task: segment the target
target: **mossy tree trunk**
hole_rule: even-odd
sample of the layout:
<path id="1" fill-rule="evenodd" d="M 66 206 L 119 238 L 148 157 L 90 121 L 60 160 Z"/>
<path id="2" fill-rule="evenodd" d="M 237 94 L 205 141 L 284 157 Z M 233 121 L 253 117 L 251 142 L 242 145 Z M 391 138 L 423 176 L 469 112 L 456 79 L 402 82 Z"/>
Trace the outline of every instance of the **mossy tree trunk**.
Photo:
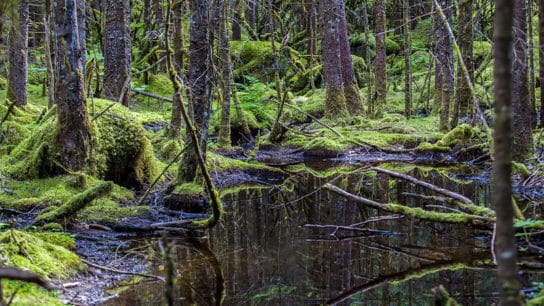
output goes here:
<path id="1" fill-rule="evenodd" d="M 163 35 L 167 35 L 164 32 L 165 23 L 164 25 L 164 0 L 153 0 L 153 8 L 155 15 L 155 22 L 157 34 L 159 51 L 158 56 L 159 58 L 164 55 L 164 51 L 165 47 L 164 42 Z M 164 62 L 159 66 L 159 70 L 162 72 L 166 71 L 166 65 Z"/>
<path id="2" fill-rule="evenodd" d="M 512 200 L 512 186 L 511 181 L 512 163 L 512 107 L 516 106 L 511 102 L 514 94 L 512 78 L 516 75 L 512 71 L 512 11 L 519 1 L 503 0 L 496 0 L 494 34 L 494 76 L 495 84 L 494 99 L 495 103 L 494 142 L 495 159 L 493 163 L 491 200 L 496 213 L 495 252 L 498 265 L 498 285 L 501 296 L 499 305 L 521 305 L 519 294 L 521 288 L 517 271 L 517 248 L 514 233 L 513 222 L 514 212 Z"/>
<path id="3" fill-rule="evenodd" d="M 84 66 L 83 57 L 85 51 L 80 44 L 78 20 L 78 2 L 83 0 L 55 0 L 55 30 L 56 38 L 55 51 L 56 55 L 55 76 L 55 89 L 58 118 L 57 143 L 62 165 L 68 169 L 75 171 L 82 169 L 90 152 L 91 132 L 90 124 L 87 112 L 83 71 Z"/>
<path id="4" fill-rule="evenodd" d="M 175 1 L 172 7 L 173 13 L 172 17 L 173 25 L 173 36 L 172 38 L 174 50 L 173 63 L 173 67 L 168 67 L 171 69 L 176 69 L 177 75 L 183 77 L 184 53 L 183 17 L 183 8 L 185 0 L 178 0 L 180 1 Z M 183 102 L 181 98 L 183 95 L 174 93 L 173 98 L 171 124 L 169 135 L 176 140 L 180 135 L 182 119 L 181 111 L 180 107 Z"/>
<path id="5" fill-rule="evenodd" d="M 530 0 L 527 3 L 527 13 L 528 35 L 528 47 L 527 51 L 528 57 L 528 72 L 529 104 L 530 108 L 529 110 L 531 121 L 531 125 L 534 129 L 537 125 L 537 116 L 536 101 L 535 92 L 536 86 L 535 75 L 534 52 L 534 40 L 533 17 L 534 13 L 533 9 L 534 1 Z"/>
<path id="6" fill-rule="evenodd" d="M 473 0 L 461 0 L 459 3 L 459 19 L 458 24 L 459 28 L 457 41 L 460 49 L 462 58 L 468 72 L 470 79 L 474 81 L 473 37 L 473 16 Z M 457 126 L 460 118 L 472 116 L 469 105 L 472 98 L 471 92 L 463 71 L 463 68 L 459 65 L 457 69 L 457 73 L 456 84 L 457 84 L 455 104 L 452 116 L 452 126 Z"/>
<path id="7" fill-rule="evenodd" d="M 310 85 L 313 93 L 316 89 L 315 82 L 314 68 L 315 64 L 315 56 L 317 52 L 317 30 L 316 5 L 315 1 L 311 1 L 308 3 L 304 3 L 306 10 L 308 35 L 307 42 L 308 64 L 308 69 L 310 73 Z"/>
<path id="8" fill-rule="evenodd" d="M 221 63 L 221 81 L 223 97 L 221 115 L 221 119 L 219 127 L 219 133 L 218 142 L 219 146 L 226 148 L 231 147 L 231 123 L 230 119 L 231 95 L 231 71 L 230 52 L 228 36 L 228 12 L 229 8 L 228 1 L 220 1 L 219 6 L 220 6 L 218 14 L 221 14 L 219 24 Z M 233 29 L 235 24 L 239 20 L 233 20 Z M 237 11 L 236 6 L 233 10 Z M 235 33 L 233 32 L 233 38 Z"/>
<path id="9" fill-rule="evenodd" d="M 116 101 L 121 101 L 123 105 L 128 106 L 130 103 L 130 90 L 131 68 L 132 57 L 131 55 L 132 49 L 130 35 L 130 0 L 107 1 L 105 10 L 106 16 L 104 39 L 104 69 L 103 92 L 103 97 Z"/>
<path id="10" fill-rule="evenodd" d="M 364 112 L 357 82 L 354 72 L 350 48 L 348 36 L 348 31 L 346 17 L 345 6 L 343 1 L 338 1 L 339 11 L 338 37 L 341 69 L 344 94 L 346 101 L 347 108 L 348 108 L 351 115 L 359 115 Z"/>
<path id="11" fill-rule="evenodd" d="M 513 152 L 512 152 L 514 160 L 521 161 L 533 153 L 532 130 L 532 124 L 529 95 L 528 82 L 527 42 L 526 4 L 524 0 L 519 1 L 514 1 L 514 48 L 512 68 L 512 105 L 514 112 L 513 122 L 514 126 Z"/>
<path id="12" fill-rule="evenodd" d="M 539 83 L 541 92 L 540 99 L 540 106 L 541 104 L 540 113 L 540 128 L 544 127 L 544 95 L 542 94 L 544 86 L 544 48 L 540 47 L 539 50 Z M 539 44 L 541 47 L 544 43 L 544 0 L 539 0 L 539 21 L 538 25 L 539 39 Z"/>
<path id="13" fill-rule="evenodd" d="M 371 114 L 372 117 L 379 118 L 383 116 L 383 111 L 386 101 L 387 88 L 386 79 L 386 49 L 385 42 L 386 34 L 385 30 L 386 26 L 385 5 L 385 0 L 377 0 L 375 3 L 375 36 L 376 48 L 375 71 L 375 102 L 374 113 Z"/>
<path id="14" fill-rule="evenodd" d="M 403 24 L 404 46 L 404 53 L 405 75 L 405 117 L 409 119 L 411 114 L 412 94 L 412 89 L 411 85 L 412 81 L 411 58 L 411 54 L 412 50 L 411 45 L 411 41 L 409 27 L 410 7 L 409 0 L 403 0 Z"/>
<path id="15" fill-rule="evenodd" d="M 210 107 L 211 91 L 209 81 L 211 51 L 213 47 L 210 44 L 208 37 L 208 0 L 190 0 L 191 19 L 190 24 L 189 68 L 188 81 L 190 85 L 190 100 L 189 115 L 192 120 L 198 136 L 198 141 L 201 149 L 201 153 L 205 158 L 206 150 L 206 144 L 210 114 Z M 178 177 L 178 183 L 190 182 L 195 179 L 197 171 L 198 157 L 193 147 L 195 145 L 190 136 L 191 131 L 187 130 L 185 139 L 186 149 L 179 168 Z"/>
<path id="16" fill-rule="evenodd" d="M 6 97 L 10 100 L 16 103 L 17 106 L 25 106 L 27 103 L 28 57 L 28 34 L 29 12 L 29 0 L 18 0 L 18 12 L 17 16 L 12 16 L 12 24 L 9 36 L 9 61 L 8 84 Z"/>
<path id="17" fill-rule="evenodd" d="M 339 45 L 339 29 L 340 17 L 338 0 L 321 0 L 319 6 L 319 13 L 322 25 L 321 34 L 322 40 L 321 44 L 322 50 L 323 76 L 326 88 L 325 113 L 326 117 L 331 118 L 344 117 L 348 115 L 344 92 L 342 76 L 340 55 L 338 47 Z"/>
<path id="18" fill-rule="evenodd" d="M 241 14 L 240 1 L 242 0 L 234 0 L 234 4 L 232 8 L 232 23 L 231 27 L 232 33 L 231 39 L 234 41 L 240 41 L 241 39 Z M 230 1 L 225 4 L 221 4 L 227 6 L 225 7 L 229 7 L 228 3 L 230 3 Z M 223 2 L 225 1 L 220 1 Z M 228 12 L 227 15 L 228 17 Z M 225 19 L 226 21 L 226 16 Z"/>

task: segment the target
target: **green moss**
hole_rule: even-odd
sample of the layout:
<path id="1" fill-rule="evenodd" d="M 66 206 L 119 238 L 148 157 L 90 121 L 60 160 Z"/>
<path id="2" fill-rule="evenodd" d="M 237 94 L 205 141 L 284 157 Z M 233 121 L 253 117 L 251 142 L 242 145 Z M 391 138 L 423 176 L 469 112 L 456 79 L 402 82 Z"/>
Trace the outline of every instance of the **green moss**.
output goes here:
<path id="1" fill-rule="evenodd" d="M 544 289 L 542 289 L 537 295 L 537 296 L 527 301 L 526 306 L 537 306 L 544 305 Z"/>
<path id="2" fill-rule="evenodd" d="M 385 205 L 387 205 L 391 212 L 396 213 L 423 220 L 427 220 L 431 221 L 449 223 L 471 223 L 475 220 L 475 216 L 471 215 L 455 213 L 443 213 L 430 211 L 417 207 L 414 208 L 392 203 L 390 203 Z"/>
<path id="3" fill-rule="evenodd" d="M 422 142 L 413 150 L 423 152 L 431 151 L 438 152 L 447 152 L 451 151 L 451 148 L 447 146 L 442 146 L 434 144 L 432 144 L 428 142 Z"/>
<path id="4" fill-rule="evenodd" d="M 341 86 L 339 87 L 332 84 L 327 84 L 326 88 L 325 107 L 325 117 L 329 119 L 336 119 L 345 117 L 349 116 L 347 108 L 343 89 Z"/>
<path id="5" fill-rule="evenodd" d="M 175 194 L 180 194 L 192 196 L 196 196 L 200 195 L 201 196 L 205 194 L 204 189 L 202 185 L 197 183 L 191 182 L 187 182 L 189 183 L 185 183 L 176 186 L 173 192 Z"/>
<path id="6" fill-rule="evenodd" d="M 14 148 L 18 144 L 28 137 L 29 137 L 30 133 L 29 129 L 21 124 L 16 122 L 11 121 L 7 121 L 2 124 L 1 128 L 2 128 L 1 134 L 2 146 L 2 152 L 9 154 L 10 150 Z"/>
<path id="7" fill-rule="evenodd" d="M 530 170 L 528 169 L 526 165 L 513 161 L 512 164 L 512 170 L 514 174 L 518 174 L 524 177 L 528 177 L 529 176 L 532 174 Z"/>
<path id="8" fill-rule="evenodd" d="M 62 225 L 58 223 L 54 222 L 50 222 L 52 223 L 47 223 L 42 226 L 42 229 L 48 231 L 56 231 L 61 232 L 64 230 Z"/>
<path id="9" fill-rule="evenodd" d="M 473 127 L 467 124 L 461 124 L 446 134 L 441 140 L 437 142 L 437 145 L 442 146 L 447 146 L 452 147 L 456 145 L 461 144 L 467 143 L 473 139 L 477 134 L 477 130 Z"/>
<path id="10" fill-rule="evenodd" d="M 116 201 L 110 199 L 104 198 L 96 200 L 91 206 L 86 207 L 83 211 L 78 214 L 78 219 L 84 222 L 109 223 L 117 223 L 121 221 L 125 218 L 136 217 L 147 218 L 151 217 L 151 208 L 148 206 L 122 206 Z"/>
<path id="11" fill-rule="evenodd" d="M 82 268 L 78 255 L 68 250 L 76 247 L 73 238 L 65 234 L 48 232 L 44 233 L 31 233 L 15 230 L 9 230 L 0 233 L 0 241 L 1 249 L 6 257 L 9 265 L 22 269 L 27 269 L 47 279 L 58 278 L 65 279 Z M 58 294 L 55 292 L 48 292 L 37 286 L 32 284 L 15 281 L 8 281 L 4 280 L 2 284 L 4 292 L 4 297 L 10 296 L 13 292 L 17 291 L 12 305 L 63 305 L 58 299 Z"/>
<path id="12" fill-rule="evenodd" d="M 86 207 L 89 203 L 97 198 L 104 196 L 112 191 L 113 187 L 113 183 L 109 182 L 103 182 L 81 193 L 77 194 L 71 198 L 64 204 L 58 208 L 52 211 L 38 215 L 35 220 L 39 222 L 45 222 L 57 220 L 61 220 L 65 218 L 69 218 L 73 217 L 79 211 Z"/>

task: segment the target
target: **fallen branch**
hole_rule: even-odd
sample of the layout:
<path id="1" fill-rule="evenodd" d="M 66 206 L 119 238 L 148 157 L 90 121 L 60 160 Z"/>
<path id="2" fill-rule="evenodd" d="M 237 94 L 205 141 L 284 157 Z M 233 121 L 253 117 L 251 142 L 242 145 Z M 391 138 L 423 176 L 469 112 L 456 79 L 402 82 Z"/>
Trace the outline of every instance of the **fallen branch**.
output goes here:
<path id="1" fill-rule="evenodd" d="M 33 283 L 38 285 L 50 291 L 57 289 L 57 288 L 45 280 L 40 276 L 31 272 L 26 271 L 15 268 L 9 267 L 2 267 L 0 270 L 0 279 L 5 279 L 21 281 Z"/>
<path id="2" fill-rule="evenodd" d="M 88 205 L 94 200 L 103 196 L 111 192 L 113 188 L 113 182 L 103 182 L 85 191 L 75 195 L 71 198 L 64 204 L 52 211 L 46 212 L 41 214 L 36 217 L 36 221 L 41 222 L 49 222 L 70 217 L 86 207 Z"/>
<path id="3" fill-rule="evenodd" d="M 136 276 L 140 276 L 149 278 L 153 278 L 164 282 L 166 280 L 162 277 L 154 275 L 135 272 L 124 271 L 113 268 L 108 267 L 97 264 L 84 259 L 81 259 L 81 261 L 89 266 L 103 270 L 119 274 L 131 275 Z"/>
<path id="4" fill-rule="evenodd" d="M 131 92 L 156 99 L 172 103 L 174 99 L 170 98 L 161 96 L 151 93 L 131 88 Z"/>
<path id="5" fill-rule="evenodd" d="M 402 214 L 411 217 L 423 220 L 446 223 L 457 223 L 480 224 L 485 224 L 488 226 L 495 220 L 486 217 L 467 214 L 451 213 L 443 213 L 425 210 L 421 208 L 415 208 L 393 203 L 385 204 L 373 201 L 350 193 L 334 185 L 327 183 L 324 187 L 355 202 L 360 203 L 373 208 L 392 213 Z"/>

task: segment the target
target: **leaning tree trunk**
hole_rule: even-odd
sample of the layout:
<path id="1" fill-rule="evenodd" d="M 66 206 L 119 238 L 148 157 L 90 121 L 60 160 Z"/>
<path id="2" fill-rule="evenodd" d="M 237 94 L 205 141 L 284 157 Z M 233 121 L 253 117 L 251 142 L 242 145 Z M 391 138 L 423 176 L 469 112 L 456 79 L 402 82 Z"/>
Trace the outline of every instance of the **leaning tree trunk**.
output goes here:
<path id="1" fill-rule="evenodd" d="M 494 94 L 495 108 L 494 136 L 495 154 L 493 165 L 491 200 L 496 213 L 496 231 L 495 252 L 498 264 L 498 271 L 500 298 L 500 305 L 522 305 L 519 300 L 520 284 L 517 272 L 517 248 L 514 235 L 513 220 L 514 212 L 512 200 L 511 170 L 512 126 L 512 101 L 513 95 L 517 93 L 513 89 L 511 69 L 512 33 L 512 18 L 513 2 L 523 2 L 525 1 L 496 0 L 494 34 L 494 70 L 495 90 Z"/>
<path id="2" fill-rule="evenodd" d="M 514 126 L 513 152 L 512 152 L 514 160 L 521 161 L 528 157 L 532 152 L 533 143 L 532 140 L 532 124 L 529 95 L 528 82 L 527 40 L 526 6 L 524 0 L 514 1 L 514 50 L 512 68 L 513 77 L 512 90 L 512 105 L 514 112 L 513 122 Z"/>
<path id="3" fill-rule="evenodd" d="M 375 3 L 375 33 L 376 48 L 375 71 L 375 88 L 376 88 L 374 113 L 370 115 L 373 117 L 379 118 L 383 116 L 383 110 L 385 105 L 387 92 L 386 75 L 386 53 L 385 40 L 386 36 L 385 29 L 386 25 L 385 6 L 385 0 L 377 0 Z"/>
<path id="4" fill-rule="evenodd" d="M 473 11 L 473 0 L 461 0 L 459 4 L 459 25 L 458 38 L 457 40 L 463 61 L 465 65 L 471 80 L 475 79 L 474 78 L 473 41 L 473 17 L 472 19 Z M 456 97 L 452 121 L 452 126 L 457 126 L 460 118 L 471 117 L 471 113 L 469 105 L 472 98 L 471 92 L 465 76 L 464 75 L 463 68 L 459 65 L 457 72 L 456 85 L 457 83 Z"/>
<path id="5" fill-rule="evenodd" d="M 17 106 L 25 106 L 27 103 L 28 57 L 28 34 L 29 12 L 29 0 L 19 0 L 18 17 L 13 19 L 13 24 L 12 24 L 9 36 L 9 64 L 7 98 L 13 102 L 15 102 Z"/>
<path id="6" fill-rule="evenodd" d="M 344 93 L 347 107 L 352 115 L 358 115 L 363 114 L 363 107 L 356 78 L 355 78 L 349 42 L 345 8 L 343 0 L 337 2 L 339 7 L 338 12 L 339 10 L 338 38 L 340 55 L 340 60 Z"/>
<path id="7" fill-rule="evenodd" d="M 75 171 L 82 169 L 90 152 L 91 140 L 90 124 L 87 113 L 83 72 L 84 65 L 83 58 L 84 51 L 80 44 L 78 21 L 78 1 L 84 0 L 55 0 L 55 26 L 56 40 L 55 91 L 57 106 L 58 118 L 57 141 L 61 163 L 65 167 L 70 170 Z"/>
<path id="8" fill-rule="evenodd" d="M 323 76 L 326 89 L 325 112 L 325 116 L 329 118 L 343 117 L 348 115 L 343 86 L 342 77 L 340 55 L 338 47 L 339 45 L 339 25 L 340 19 L 339 8 L 337 4 L 337 0 L 320 0 L 319 13 L 321 20 L 322 28 L 321 32 L 322 40 L 321 44 L 322 48 Z"/>
<path id="9" fill-rule="evenodd" d="M 131 61 L 131 53 L 132 49 L 130 35 L 130 0 L 117 0 L 106 3 L 106 18 L 104 38 L 104 69 L 103 92 L 103 97 L 116 101 L 120 101 L 123 105 L 128 106 L 130 102 Z"/>
<path id="10" fill-rule="evenodd" d="M 190 106 L 189 111 L 199 138 L 199 142 L 203 157 L 205 157 L 206 151 L 206 144 L 210 114 L 210 96 L 211 94 L 208 82 L 209 65 L 211 56 L 210 53 L 212 48 L 209 44 L 208 35 L 208 0 L 190 0 L 191 19 L 190 24 L 189 68 L 188 79 L 190 86 Z M 198 158 L 193 147 L 194 145 L 189 134 L 191 131 L 187 131 L 185 142 L 186 144 L 186 149 L 181 162 L 178 173 L 178 183 L 190 182 L 194 180 L 196 176 Z"/>

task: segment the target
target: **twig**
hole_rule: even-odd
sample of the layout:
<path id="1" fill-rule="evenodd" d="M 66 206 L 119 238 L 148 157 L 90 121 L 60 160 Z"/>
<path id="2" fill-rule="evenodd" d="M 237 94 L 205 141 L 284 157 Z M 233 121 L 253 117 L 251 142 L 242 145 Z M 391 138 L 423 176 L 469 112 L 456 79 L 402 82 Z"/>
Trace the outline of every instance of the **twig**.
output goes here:
<path id="1" fill-rule="evenodd" d="M 135 272 L 124 271 L 113 268 L 108 267 L 97 264 L 84 259 L 81 259 L 82 262 L 92 267 L 111 272 L 121 274 L 140 276 L 149 278 L 153 278 L 164 282 L 165 280 L 163 277 L 154 275 Z"/>

